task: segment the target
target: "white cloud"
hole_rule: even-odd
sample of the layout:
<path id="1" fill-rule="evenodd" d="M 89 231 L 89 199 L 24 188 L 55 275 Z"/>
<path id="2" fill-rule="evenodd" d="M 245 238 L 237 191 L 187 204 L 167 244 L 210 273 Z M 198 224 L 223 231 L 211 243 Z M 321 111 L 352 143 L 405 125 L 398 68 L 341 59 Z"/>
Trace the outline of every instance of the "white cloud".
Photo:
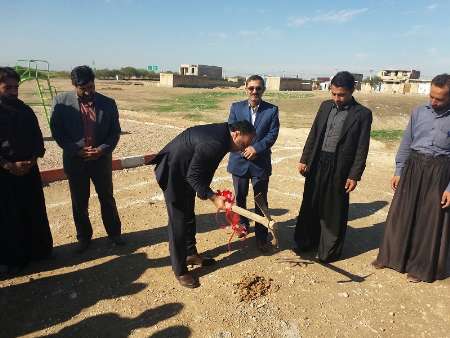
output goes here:
<path id="1" fill-rule="evenodd" d="M 409 16 L 417 13 L 418 12 L 417 10 L 409 9 L 408 10 L 400 11 L 399 15 L 400 13 L 400 15 Z"/>
<path id="2" fill-rule="evenodd" d="M 242 30 L 238 32 L 238 36 L 242 37 L 243 38 L 251 38 L 256 40 L 260 40 L 270 38 L 279 38 L 282 34 L 283 33 L 279 30 L 268 26 L 260 30 Z"/>
<path id="3" fill-rule="evenodd" d="M 298 27 L 302 26 L 308 22 L 311 21 L 311 18 L 307 17 L 297 17 L 295 18 L 290 18 L 289 21 L 288 25 L 292 27 Z"/>
<path id="4" fill-rule="evenodd" d="M 351 20 L 355 17 L 368 11 L 368 8 L 363 8 L 359 9 L 346 9 L 322 13 L 312 16 L 291 17 L 289 20 L 288 25 L 292 27 L 299 27 L 304 25 L 310 22 L 320 22 L 341 23 L 345 23 Z"/>
<path id="5" fill-rule="evenodd" d="M 438 49 L 434 47 L 432 47 L 428 49 L 427 52 L 430 56 L 437 56 L 438 54 Z"/>
<path id="6" fill-rule="evenodd" d="M 398 37 L 412 37 L 423 34 L 424 26 L 422 25 L 414 25 L 404 32 L 399 34 Z"/>
<path id="7" fill-rule="evenodd" d="M 238 32 L 238 36 L 239 35 L 243 37 L 253 37 L 258 35 L 258 32 L 256 31 L 244 30 L 242 30 Z"/>
<path id="8" fill-rule="evenodd" d="M 350 21 L 352 18 L 367 11 L 369 9 L 365 8 L 361 8 L 363 9 L 346 10 L 342 10 L 335 12 L 330 12 L 320 15 L 315 18 L 314 17 L 315 21 L 322 22 L 335 22 L 342 23 Z"/>
<path id="9" fill-rule="evenodd" d="M 235 32 L 200 32 L 199 35 L 202 39 L 206 39 L 210 40 L 210 45 L 217 45 L 220 41 L 238 39 L 257 41 L 268 39 L 276 39 L 280 38 L 282 34 L 282 30 L 275 29 L 269 26 L 263 28 L 258 30 L 242 30 Z"/>
<path id="10" fill-rule="evenodd" d="M 436 3 L 432 3 L 434 4 L 431 4 L 426 7 L 428 11 L 429 10 L 432 11 L 436 9 L 438 6 L 438 4 Z"/>
<path id="11" fill-rule="evenodd" d="M 361 52 L 359 52 L 355 54 L 354 57 L 361 60 L 364 59 L 366 59 L 369 55 L 367 53 Z"/>
<path id="12" fill-rule="evenodd" d="M 221 39 L 223 40 L 228 38 L 230 36 L 226 33 L 222 32 L 211 32 L 207 34 L 208 36 L 212 38 Z"/>

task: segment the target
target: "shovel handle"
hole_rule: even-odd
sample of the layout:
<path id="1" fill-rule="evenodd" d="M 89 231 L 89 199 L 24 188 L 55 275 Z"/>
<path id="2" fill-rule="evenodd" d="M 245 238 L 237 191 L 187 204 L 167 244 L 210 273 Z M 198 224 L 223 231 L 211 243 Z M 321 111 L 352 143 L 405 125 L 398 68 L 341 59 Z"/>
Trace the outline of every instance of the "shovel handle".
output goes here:
<path id="1" fill-rule="evenodd" d="M 269 229 L 273 236 L 273 244 L 278 248 L 279 248 L 278 237 L 278 227 L 276 223 L 277 222 L 275 222 L 257 214 L 249 211 L 243 208 L 233 205 L 231 209 L 234 212 L 238 214 L 254 221 L 263 225 Z"/>
<path id="2" fill-rule="evenodd" d="M 248 211 L 248 210 L 235 205 L 233 205 L 231 209 L 234 212 L 240 215 L 252 220 L 265 226 L 268 227 L 268 226 L 270 222 L 271 221 L 264 217 L 252 212 Z"/>

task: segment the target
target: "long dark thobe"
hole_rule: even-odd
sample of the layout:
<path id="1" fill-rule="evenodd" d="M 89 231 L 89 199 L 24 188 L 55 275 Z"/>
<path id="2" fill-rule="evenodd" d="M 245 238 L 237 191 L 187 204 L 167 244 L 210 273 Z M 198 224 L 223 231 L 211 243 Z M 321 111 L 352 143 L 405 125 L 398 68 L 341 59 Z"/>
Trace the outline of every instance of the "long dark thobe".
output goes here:
<path id="1" fill-rule="evenodd" d="M 345 191 L 345 183 L 348 178 L 359 182 L 364 171 L 369 147 L 372 114 L 370 110 L 353 100 L 346 107 L 347 113 L 343 115 L 337 114 L 331 122 L 329 118 L 336 114 L 334 101 L 328 100 L 321 104 L 306 142 L 300 161 L 310 167 L 306 179 L 302 203 L 300 209 L 294 236 L 299 251 L 317 250 L 319 259 L 323 261 L 334 261 L 340 258 L 343 248 L 347 226 L 349 202 L 349 196 Z M 326 138 L 325 133 L 330 131 L 329 124 L 337 122 L 336 118 L 341 118 L 342 127 L 333 134 Z M 330 148 L 330 139 L 335 146 Z"/>
<path id="2" fill-rule="evenodd" d="M 448 276 L 447 265 L 450 243 L 450 208 L 442 209 L 441 200 L 444 191 L 450 191 L 450 110 L 438 113 L 434 111 L 430 105 L 422 105 L 413 110 L 396 157 L 396 168 L 395 175 L 401 177 L 390 207 L 383 237 L 377 259 L 378 264 L 410 275 L 423 281 L 432 282 L 437 279 L 443 279 Z"/>
<path id="3" fill-rule="evenodd" d="M 16 176 L 1 168 L 0 169 L 0 264 L 11 266 L 21 266 L 33 259 L 45 258 L 51 254 L 53 244 L 46 211 L 41 179 L 38 166 L 34 165 L 27 175 L 21 176 Z M 42 134 L 36 117 L 31 108 L 19 100 L 2 100 L 0 104 L 0 157 L 5 161 L 13 162 L 24 161 L 43 156 L 45 151 Z"/>

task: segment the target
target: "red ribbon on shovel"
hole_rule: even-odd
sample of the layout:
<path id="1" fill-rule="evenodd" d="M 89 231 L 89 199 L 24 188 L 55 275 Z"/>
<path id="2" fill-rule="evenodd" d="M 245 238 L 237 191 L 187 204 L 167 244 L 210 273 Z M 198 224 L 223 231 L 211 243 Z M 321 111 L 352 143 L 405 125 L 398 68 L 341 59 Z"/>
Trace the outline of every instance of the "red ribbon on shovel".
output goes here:
<path id="1" fill-rule="evenodd" d="M 216 195 L 224 197 L 226 205 L 225 218 L 227 222 L 226 224 L 220 224 L 218 218 L 219 210 L 216 214 L 216 220 L 220 227 L 224 229 L 229 227 L 232 231 L 228 241 L 228 251 L 231 251 L 231 241 L 235 235 L 243 235 L 242 239 L 244 239 L 248 234 L 246 227 L 240 224 L 240 216 L 236 213 L 232 211 L 232 207 L 235 202 L 235 197 L 233 193 L 229 190 L 217 190 Z"/>

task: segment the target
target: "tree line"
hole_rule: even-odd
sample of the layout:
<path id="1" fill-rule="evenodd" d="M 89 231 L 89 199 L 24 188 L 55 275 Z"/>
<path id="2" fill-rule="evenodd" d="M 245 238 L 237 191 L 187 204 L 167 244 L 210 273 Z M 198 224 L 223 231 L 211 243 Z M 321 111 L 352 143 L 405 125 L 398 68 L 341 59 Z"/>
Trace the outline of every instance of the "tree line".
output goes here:
<path id="1" fill-rule="evenodd" d="M 94 69 L 95 74 L 97 79 L 116 79 L 117 76 L 121 80 L 138 79 L 159 80 L 159 73 L 152 72 L 145 69 L 136 68 L 129 66 L 118 69 L 110 69 L 106 68 L 102 69 Z M 70 78 L 70 71 L 51 71 L 49 76 L 56 78 Z"/>
<path id="2" fill-rule="evenodd" d="M 96 77 L 100 79 L 114 79 L 117 77 L 120 79 L 153 79 L 157 78 L 159 81 L 159 73 L 152 72 L 145 69 L 141 69 L 132 67 L 128 65 L 127 67 L 123 67 L 119 69 L 99 69 L 95 70 Z"/>

